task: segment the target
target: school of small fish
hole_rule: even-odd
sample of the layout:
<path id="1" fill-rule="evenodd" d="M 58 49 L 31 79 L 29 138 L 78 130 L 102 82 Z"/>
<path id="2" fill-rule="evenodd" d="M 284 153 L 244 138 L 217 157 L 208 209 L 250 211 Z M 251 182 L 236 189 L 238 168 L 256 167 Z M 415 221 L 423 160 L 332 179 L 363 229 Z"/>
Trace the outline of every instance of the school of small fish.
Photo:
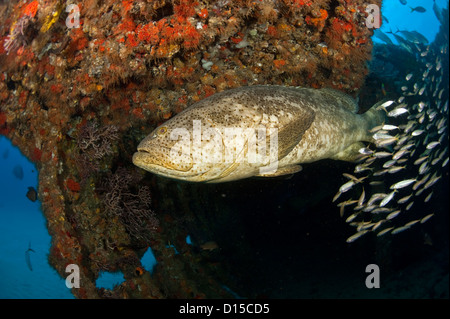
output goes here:
<path id="1" fill-rule="evenodd" d="M 442 65 L 443 59 L 448 56 L 448 43 L 437 49 L 427 44 L 409 41 L 408 48 L 414 48 L 420 67 L 410 71 L 404 78 L 401 89 L 403 94 L 397 99 L 384 102 L 379 107 L 386 111 L 387 119 L 385 123 L 372 129 L 374 142 L 359 150 L 361 157 L 357 163 L 353 174 L 344 173 L 344 177 L 348 179 L 339 189 L 333 200 L 336 201 L 346 196 L 351 196 L 339 203 L 341 217 L 346 218 L 347 223 L 356 228 L 356 232 L 348 238 L 346 242 L 350 243 L 373 231 L 378 237 L 389 233 L 394 235 L 428 221 L 435 213 L 422 209 L 413 210 L 414 203 L 431 201 L 433 188 L 442 178 L 442 169 L 449 164 L 449 133 L 448 128 L 449 108 L 448 75 Z"/>

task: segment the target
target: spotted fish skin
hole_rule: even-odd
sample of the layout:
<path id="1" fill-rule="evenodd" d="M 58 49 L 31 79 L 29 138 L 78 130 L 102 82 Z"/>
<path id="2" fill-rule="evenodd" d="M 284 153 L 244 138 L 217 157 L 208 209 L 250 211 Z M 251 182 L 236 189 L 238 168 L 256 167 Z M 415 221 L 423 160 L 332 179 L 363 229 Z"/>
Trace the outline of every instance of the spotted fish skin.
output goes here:
<path id="1" fill-rule="evenodd" d="M 218 93 L 192 105 L 157 128 L 140 143 L 133 157 L 133 164 L 153 173 L 175 179 L 198 182 L 222 182 L 236 180 L 253 176 L 274 176 L 293 173 L 298 170 L 298 164 L 308 163 L 327 158 L 350 161 L 354 160 L 362 146 L 360 141 L 373 141 L 369 130 L 383 122 L 385 114 L 374 106 L 364 114 L 357 114 L 357 104 L 352 98 L 338 91 L 327 89 L 314 89 L 264 85 L 243 87 Z M 276 171 L 268 174 L 261 174 L 261 168 L 271 163 L 270 156 L 257 157 L 255 162 L 247 160 L 249 147 L 254 140 L 250 136 L 255 136 L 261 128 L 265 129 L 266 147 L 266 156 L 270 150 L 269 145 L 275 131 L 277 136 Z M 230 144 L 226 137 L 226 128 L 241 130 L 237 137 L 238 142 L 233 150 L 235 155 L 232 161 L 226 161 L 226 152 Z M 173 157 L 173 150 L 181 138 L 174 138 L 178 133 L 188 133 L 185 142 L 191 147 L 182 149 L 177 153 L 185 160 Z M 209 132 L 210 139 L 215 141 L 214 147 L 206 140 L 195 134 L 200 122 L 202 134 Z"/>

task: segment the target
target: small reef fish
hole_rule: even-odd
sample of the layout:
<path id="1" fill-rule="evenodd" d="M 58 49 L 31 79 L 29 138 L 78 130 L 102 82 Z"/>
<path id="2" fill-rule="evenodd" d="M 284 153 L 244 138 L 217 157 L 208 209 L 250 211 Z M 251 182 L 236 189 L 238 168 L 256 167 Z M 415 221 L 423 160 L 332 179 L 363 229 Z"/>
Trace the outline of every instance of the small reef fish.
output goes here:
<path id="1" fill-rule="evenodd" d="M 200 245 L 200 247 L 202 250 L 211 251 L 215 250 L 219 248 L 218 244 L 214 241 L 209 241 Z"/>
<path id="2" fill-rule="evenodd" d="M 381 152 L 377 152 L 372 155 L 376 158 L 383 158 L 392 156 L 392 153 L 383 151 L 379 151 Z"/>
<path id="3" fill-rule="evenodd" d="M 37 199 L 37 192 L 35 188 L 33 187 L 28 187 L 28 192 L 27 190 L 26 196 L 30 201 L 35 202 Z"/>
<path id="4" fill-rule="evenodd" d="M 386 124 L 382 126 L 383 131 L 384 130 L 389 130 L 387 131 L 393 130 L 397 130 L 398 128 L 398 126 Z"/>
<path id="5" fill-rule="evenodd" d="M 424 200 L 425 203 L 427 203 L 431 198 L 433 194 L 433 192 L 431 192 Z"/>
<path id="6" fill-rule="evenodd" d="M 424 130 L 419 129 L 414 131 L 410 134 L 413 136 L 417 136 L 421 135 L 424 131 Z"/>
<path id="7" fill-rule="evenodd" d="M 403 48 L 409 52 L 412 53 L 413 51 L 411 46 L 410 43 L 400 36 L 394 33 L 392 34 L 402 48 Z M 405 85 L 404 90 L 402 86 L 402 90 L 405 91 L 408 89 Z"/>
<path id="8" fill-rule="evenodd" d="M 417 31 L 413 30 L 414 31 L 410 31 L 411 33 L 415 38 L 414 42 L 417 43 L 427 44 L 428 43 L 428 39 L 422 34 Z"/>
<path id="9" fill-rule="evenodd" d="M 387 205 L 393 198 L 395 194 L 396 190 L 393 191 L 384 198 L 379 205 L 381 207 L 383 207 Z"/>
<path id="10" fill-rule="evenodd" d="M 392 100 L 388 100 L 390 101 L 387 101 L 378 106 L 380 108 L 384 108 L 388 107 L 394 103 L 394 101 Z"/>
<path id="11" fill-rule="evenodd" d="M 381 231 L 377 234 L 377 237 L 379 237 L 387 233 L 393 229 L 394 229 L 394 227 L 391 227 L 387 228 Z"/>
<path id="12" fill-rule="evenodd" d="M 391 145 L 398 141 L 398 139 L 397 137 L 393 137 L 391 138 L 376 140 L 376 142 L 375 143 L 377 147 L 383 147 Z"/>
<path id="13" fill-rule="evenodd" d="M 416 31 L 409 31 L 406 30 L 402 31 L 397 31 L 400 33 L 409 41 L 413 43 L 420 44 L 420 43 L 424 44 L 426 44 L 428 43 L 428 39 L 420 33 Z"/>
<path id="14" fill-rule="evenodd" d="M 433 213 L 431 214 L 430 214 L 424 217 L 420 220 L 420 224 L 421 222 L 422 224 L 429 220 L 430 218 L 434 216 L 434 213 Z"/>
<path id="15" fill-rule="evenodd" d="M 30 254 L 31 252 L 35 253 L 35 252 L 31 247 L 31 242 L 29 242 L 29 246 L 25 253 L 25 257 L 26 263 L 28 267 L 30 270 L 31 272 L 33 269 L 32 267 Z"/>
<path id="16" fill-rule="evenodd" d="M 348 238 L 347 238 L 346 242 L 349 243 L 353 242 L 357 239 L 364 235 L 365 234 L 369 232 L 369 230 L 362 230 L 358 232 Z"/>
<path id="17" fill-rule="evenodd" d="M 406 168 L 406 166 L 393 166 L 388 169 L 388 173 L 393 174 L 398 172 Z"/>
<path id="18" fill-rule="evenodd" d="M 404 231 L 410 228 L 410 226 L 405 226 L 407 225 L 403 226 L 402 226 L 394 229 L 394 230 L 390 233 L 394 235 Z"/>
<path id="19" fill-rule="evenodd" d="M 400 189 L 408 186 L 417 181 L 415 180 L 417 179 L 408 179 L 396 183 L 391 186 L 390 189 Z"/>
<path id="20" fill-rule="evenodd" d="M 397 210 L 393 212 L 388 215 L 387 215 L 386 219 L 389 220 L 390 220 L 398 216 L 401 212 L 401 210 Z"/>
<path id="21" fill-rule="evenodd" d="M 365 198 L 365 192 L 364 187 L 362 191 L 362 192 L 359 198 L 357 204 L 358 202 L 358 206 L 362 206 Z"/>
<path id="22" fill-rule="evenodd" d="M 431 142 L 425 147 L 430 150 L 434 148 L 441 143 L 438 141 L 433 141 L 435 142 Z"/>
<path id="23" fill-rule="evenodd" d="M 374 32 L 374 36 L 375 36 L 387 44 L 389 44 L 393 45 L 393 43 L 391 39 L 384 33 L 381 30 L 377 29 Z"/>
<path id="24" fill-rule="evenodd" d="M 441 9 L 436 5 L 436 1 L 434 0 L 433 1 L 433 11 L 436 17 L 442 25 L 445 25 L 445 20 Z"/>
<path id="25" fill-rule="evenodd" d="M 358 202 L 355 200 L 350 200 L 343 202 L 337 205 L 340 207 L 340 217 L 343 217 L 345 208 L 347 206 L 352 205 Z"/>
<path id="26" fill-rule="evenodd" d="M 408 202 L 410 198 L 414 195 L 413 194 L 409 194 L 411 195 L 408 195 L 402 198 L 397 201 L 398 204 L 402 204 Z"/>
<path id="27" fill-rule="evenodd" d="M 421 6 L 416 6 L 418 7 L 410 7 L 411 11 L 411 13 L 415 11 L 416 12 L 422 13 L 426 12 L 426 9 L 425 8 Z"/>
<path id="28" fill-rule="evenodd" d="M 403 114 L 408 112 L 409 111 L 405 108 L 397 107 L 397 108 L 389 112 L 388 115 L 390 117 L 396 117 Z"/>
<path id="29" fill-rule="evenodd" d="M 13 175 L 20 180 L 22 180 L 24 176 L 24 172 L 22 166 L 20 165 L 16 165 L 13 169 Z"/>
<path id="30" fill-rule="evenodd" d="M 352 188 L 352 186 L 356 184 L 354 180 L 351 180 L 347 182 L 340 187 L 339 192 L 342 193 L 346 192 L 347 191 Z"/>
<path id="31" fill-rule="evenodd" d="M 334 90 L 262 85 L 237 88 L 218 93 L 196 103 L 158 127 L 139 144 L 133 158 L 133 163 L 144 170 L 174 179 L 197 182 L 221 182 L 232 181 L 255 176 L 271 177 L 295 173 L 302 167 L 298 164 L 313 162 L 328 158 L 337 160 L 354 161 L 360 155 L 358 151 L 365 146 L 361 141 L 374 142 L 369 130 L 385 121 L 385 112 L 377 109 L 377 103 L 364 114 L 357 114 L 358 107 L 356 101 L 344 93 Z M 256 149 L 256 141 L 261 138 L 267 142 L 257 143 L 264 150 L 264 144 L 269 144 L 262 153 L 250 152 Z M 234 138 L 230 140 L 227 130 L 235 132 Z M 265 170 L 274 166 L 274 170 Z"/>

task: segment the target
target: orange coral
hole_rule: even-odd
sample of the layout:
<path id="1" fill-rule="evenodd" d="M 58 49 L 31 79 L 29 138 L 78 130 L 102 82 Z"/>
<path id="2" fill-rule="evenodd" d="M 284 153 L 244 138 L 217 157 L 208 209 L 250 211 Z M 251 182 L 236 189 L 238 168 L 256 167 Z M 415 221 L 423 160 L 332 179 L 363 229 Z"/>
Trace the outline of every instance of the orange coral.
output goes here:
<path id="1" fill-rule="evenodd" d="M 295 7 L 299 8 L 306 5 L 307 6 L 311 6 L 312 3 L 314 3 L 310 0 L 285 0 L 283 1 L 286 5 Z"/>
<path id="2" fill-rule="evenodd" d="M 240 32 L 238 32 L 236 37 L 230 37 L 231 41 L 235 44 L 236 44 L 240 43 L 243 39 L 244 38 L 244 34 Z"/>
<path id="3" fill-rule="evenodd" d="M 142 114 L 142 109 L 141 107 L 137 107 L 132 110 L 132 114 L 138 118 L 143 119 L 145 119 L 145 117 L 143 113 Z"/>
<path id="4" fill-rule="evenodd" d="M 197 48 L 200 41 L 200 35 L 198 32 L 192 25 L 188 24 L 185 31 L 186 37 L 183 44 L 186 49 L 192 49 Z"/>
<path id="5" fill-rule="evenodd" d="M 121 23 L 118 25 L 117 26 L 116 30 L 116 34 L 124 33 L 134 31 L 136 27 L 134 22 L 132 18 L 127 16 L 127 17 L 123 19 Z"/>
<path id="6" fill-rule="evenodd" d="M 124 8 L 126 14 L 130 9 L 131 11 L 132 6 L 132 2 L 134 1 L 131 0 L 126 0 L 122 1 L 122 5 Z"/>
<path id="7" fill-rule="evenodd" d="M 34 17 L 36 14 L 38 7 L 38 1 L 34 0 L 36 1 L 33 1 L 25 7 L 24 11 L 24 15 L 26 15 L 30 17 Z"/>
<path id="8" fill-rule="evenodd" d="M 69 178 L 66 180 L 66 184 L 67 188 L 73 192 L 79 192 L 81 188 L 79 183 L 78 183 L 71 178 Z"/>
<path id="9" fill-rule="evenodd" d="M 71 35 L 72 42 L 70 45 L 69 50 L 70 52 L 77 51 L 84 49 L 88 44 L 88 40 L 84 35 L 84 33 L 81 28 L 73 28 L 70 37 Z"/>
<path id="10" fill-rule="evenodd" d="M 135 36 L 132 34 L 128 34 L 127 37 L 127 46 L 131 47 L 135 47 L 137 46 L 139 42 L 137 41 Z"/>
<path id="11" fill-rule="evenodd" d="M 111 110 L 124 109 L 127 113 L 131 107 L 129 102 L 128 98 L 123 98 L 122 100 L 118 101 L 118 102 L 111 105 Z"/>
<path id="12" fill-rule="evenodd" d="M 0 112 L 0 126 L 4 125 L 6 122 L 6 117 L 5 113 Z"/>
<path id="13" fill-rule="evenodd" d="M 31 155 L 31 159 L 33 162 L 37 162 L 40 161 L 40 160 L 42 156 L 42 151 L 39 149 L 35 147 L 33 150 L 32 154 Z"/>
<path id="14" fill-rule="evenodd" d="M 276 68 L 280 68 L 285 65 L 286 65 L 286 61 L 281 59 L 277 59 L 279 60 L 274 60 L 273 62 Z"/>
<path id="15" fill-rule="evenodd" d="M 145 270 L 144 268 L 143 270 L 143 268 L 139 266 L 139 267 L 136 268 L 136 274 L 140 276 L 144 274 Z"/>
<path id="16" fill-rule="evenodd" d="M 139 40 L 144 41 L 150 44 L 154 45 L 158 43 L 159 41 L 159 30 L 154 24 L 150 23 L 149 24 L 143 25 L 139 25 L 136 30 L 137 30 L 137 35 L 139 39 Z"/>
<path id="17" fill-rule="evenodd" d="M 347 40 L 350 35 L 349 32 L 352 31 L 352 35 L 354 33 L 353 29 L 353 25 L 349 22 L 344 21 L 337 18 L 334 18 L 331 23 L 331 27 L 328 28 L 326 34 L 328 39 L 327 43 L 328 43 L 330 48 L 336 49 L 341 47 L 343 43 Z"/>
<path id="18" fill-rule="evenodd" d="M 202 10 L 198 13 L 197 13 L 200 18 L 204 19 L 208 18 L 208 10 L 204 8 L 205 9 L 200 9 Z"/>
<path id="19" fill-rule="evenodd" d="M 305 20 L 307 24 L 312 25 L 313 25 L 319 29 L 320 30 L 322 30 L 323 29 L 325 25 L 325 21 L 328 17 L 328 12 L 324 9 L 320 9 L 320 14 L 318 17 L 312 18 L 309 16 L 307 16 Z"/>
<path id="20" fill-rule="evenodd" d="M 50 88 L 50 89 L 53 93 L 57 93 L 57 94 L 62 92 L 63 91 L 63 87 L 62 84 L 58 83 L 56 84 L 52 84 Z"/>
<path id="21" fill-rule="evenodd" d="M 276 37 L 277 37 L 278 33 L 276 27 L 275 27 L 271 25 L 269 26 L 268 27 L 266 32 L 269 36 Z"/>
<path id="22" fill-rule="evenodd" d="M 180 0 L 179 4 L 174 6 L 174 11 L 176 15 L 184 18 L 191 17 L 195 15 L 195 12 L 194 7 L 198 5 L 198 2 L 190 0 Z"/>

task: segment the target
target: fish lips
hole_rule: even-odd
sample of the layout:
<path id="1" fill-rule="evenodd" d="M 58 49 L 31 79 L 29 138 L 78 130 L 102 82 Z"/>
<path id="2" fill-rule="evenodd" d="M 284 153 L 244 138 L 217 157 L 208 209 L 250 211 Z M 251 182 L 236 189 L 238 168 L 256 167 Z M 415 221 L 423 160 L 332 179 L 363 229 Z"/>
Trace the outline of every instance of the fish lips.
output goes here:
<path id="1" fill-rule="evenodd" d="M 132 160 L 133 164 L 149 172 L 172 179 L 196 182 L 203 182 L 209 179 L 204 175 L 211 171 L 213 165 L 194 165 L 200 163 L 194 163 L 190 155 L 185 155 L 186 161 L 179 162 L 163 156 L 162 157 L 160 152 L 156 153 L 149 151 L 145 148 L 138 147 L 138 151 L 134 153 Z M 163 154 L 168 154 L 167 150 L 163 150 Z M 161 147 L 159 149 L 161 152 Z"/>
<path id="2" fill-rule="evenodd" d="M 205 170 L 198 171 L 196 170 L 192 171 L 194 164 L 191 155 L 183 154 L 179 154 L 174 159 L 173 152 L 171 155 L 171 149 L 160 145 L 155 149 L 146 145 L 139 145 L 137 149 L 138 151 L 134 153 L 132 160 L 133 164 L 143 169 L 152 173 L 170 178 L 179 179 L 179 180 L 196 181 L 198 176 L 203 174 Z"/>
<path id="3" fill-rule="evenodd" d="M 138 148 L 138 152 L 134 153 L 133 158 L 133 162 L 135 165 L 148 170 L 146 167 L 151 167 L 164 168 L 169 170 L 173 170 L 182 172 L 186 172 L 190 170 L 193 166 L 193 162 L 191 156 L 184 154 L 180 154 L 174 158 L 170 153 L 170 149 L 164 148 L 159 147 L 158 151 L 150 151 L 144 148 Z"/>

